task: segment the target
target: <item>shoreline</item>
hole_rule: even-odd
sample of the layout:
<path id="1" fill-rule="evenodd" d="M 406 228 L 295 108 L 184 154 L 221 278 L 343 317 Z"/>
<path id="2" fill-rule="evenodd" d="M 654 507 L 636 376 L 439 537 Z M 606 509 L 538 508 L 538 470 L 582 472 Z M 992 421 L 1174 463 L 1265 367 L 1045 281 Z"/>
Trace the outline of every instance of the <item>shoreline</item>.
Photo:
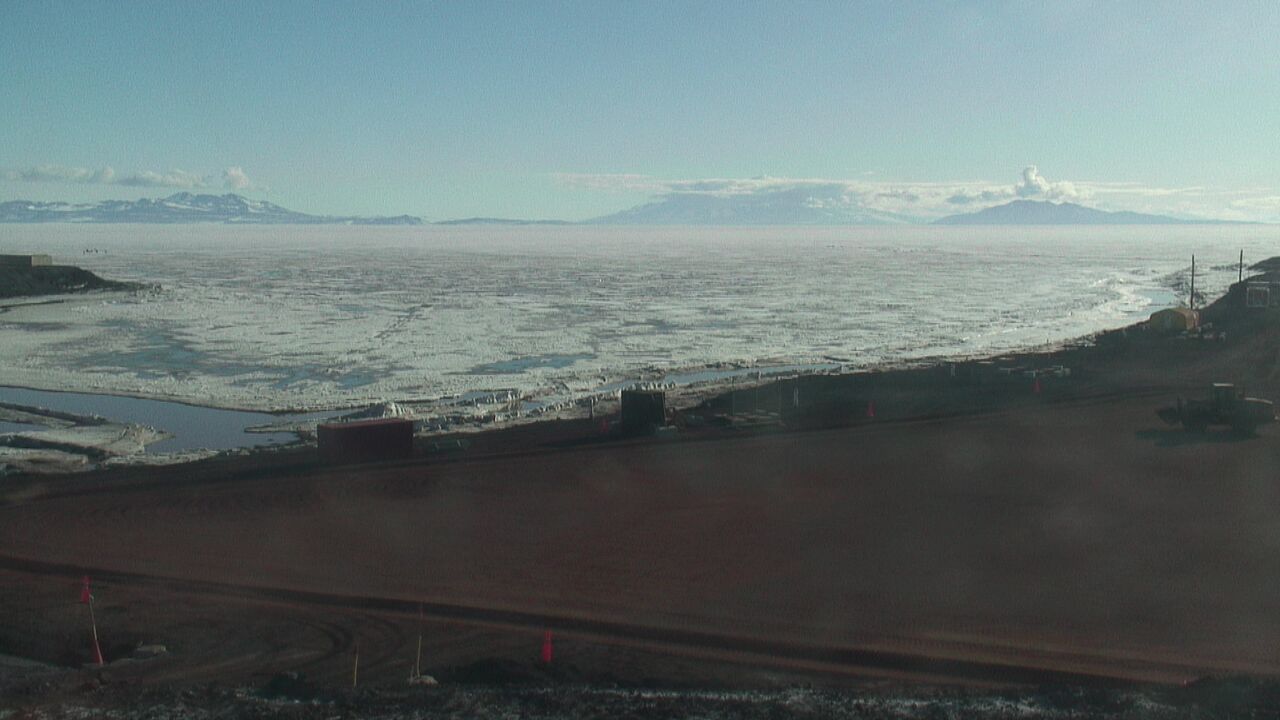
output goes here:
<path id="1" fill-rule="evenodd" d="M 780 398 L 783 387 L 812 380 L 826 386 L 819 394 L 848 405 L 851 390 L 872 388 L 881 395 L 879 418 L 890 421 L 951 417 L 995 409 L 1016 400 L 1006 389 L 989 389 L 978 399 L 937 388 L 938 368 L 963 366 L 1020 367 L 1027 362 L 1048 368 L 1076 353 L 1090 351 L 1101 337 L 1126 333 L 1143 324 L 1138 323 L 1060 342 L 1046 343 L 1016 352 L 993 355 L 933 356 L 857 368 L 839 364 L 839 370 L 796 372 L 793 365 L 740 366 L 706 366 L 668 373 L 733 372 L 730 377 L 672 386 L 657 379 L 615 383 L 621 388 L 659 389 L 665 393 L 671 420 L 691 439 L 719 433 L 711 428 L 698 429 L 707 417 L 733 425 L 736 432 L 786 425 L 790 431 L 861 423 L 862 407 L 845 407 L 838 418 L 806 418 L 806 411 L 788 413 Z M 391 407 L 392 412 L 418 421 L 416 456 L 420 458 L 454 442 L 465 448 L 477 445 L 468 455 L 528 451 L 540 446 L 553 447 L 619 439 L 614 430 L 599 436 L 593 418 L 616 421 L 620 412 L 620 390 L 586 396 L 547 411 L 501 416 L 490 413 L 442 417 L 412 412 L 414 401 L 362 405 L 338 410 L 304 412 L 297 415 L 341 418 L 344 411 Z M 288 414 L 229 409 L 134 395 L 43 390 L 0 386 L 23 390 L 176 404 L 197 411 L 223 412 L 272 417 L 277 421 L 241 425 L 241 433 L 255 437 L 290 435 L 288 440 L 246 443 L 214 449 L 192 446 L 170 451 L 143 450 L 81 465 L 51 465 L 37 475 L 90 474 L 117 469 L 184 466 L 205 461 L 219 461 L 235 465 L 260 459 L 269 466 L 312 463 L 307 449 L 314 446 L 315 424 L 328 418 L 302 417 L 290 420 Z M 762 388 L 779 388 L 777 406 L 761 415 L 755 412 Z M 505 406 L 497 401 L 476 407 L 482 412 Z M 733 398 L 744 396 L 736 407 L 753 410 L 739 417 Z M 130 424 L 153 430 L 152 422 L 135 420 Z M 921 405 L 921 397 L 936 396 L 932 402 Z M 770 367 L 790 369 L 769 374 Z M 93 415 L 114 423 L 110 415 Z M 1055 396 L 1068 388 L 1056 387 Z M 18 476 L 32 472 L 18 469 Z"/>
<path id="2" fill-rule="evenodd" d="M 704 415 L 720 416 L 732 423 L 783 423 L 784 408 L 780 396 L 773 410 L 758 418 L 735 418 L 733 397 L 752 393 L 751 406 L 758 404 L 761 389 L 812 381 L 845 385 L 845 390 L 826 391 L 832 398 L 848 396 L 849 387 L 885 383 L 908 395 L 897 407 L 880 412 L 887 419 L 963 414 L 968 411 L 951 399 L 951 409 L 911 407 L 919 405 L 920 383 L 930 386 L 929 376 L 940 368 L 980 364 L 1053 363 L 1055 358 L 1092 347 L 1100 336 L 1131 331 L 1138 323 L 1070 339 L 1026 347 L 1016 352 L 931 356 L 857 367 L 848 364 L 810 365 L 807 372 L 802 363 L 752 365 L 724 363 L 669 370 L 652 379 L 637 378 L 607 383 L 608 391 L 579 395 L 546 408 L 512 413 L 512 404 L 529 405 L 531 397 L 499 399 L 496 390 L 488 401 L 469 404 L 461 397 L 428 401 L 412 400 L 274 412 L 205 405 L 187 401 L 137 394 L 53 390 L 3 384 L 2 389 L 177 405 L 195 412 L 220 412 L 258 416 L 241 420 L 240 435 L 254 438 L 219 446 L 190 441 L 190 434 L 171 423 L 136 417 L 127 421 L 94 407 L 71 409 L 73 413 L 147 431 L 161 430 L 157 437 L 180 445 L 170 450 L 153 449 L 146 443 L 135 452 L 120 453 L 94 447 L 84 449 L 85 459 L 23 448 L 34 442 L 42 448 L 40 433 L 54 430 L 33 426 L 34 441 L 15 436 L 15 442 L 0 445 L 10 453 L 11 474 L 77 474 L 116 467 L 174 467 L 217 458 L 257 457 L 302 452 L 314 445 L 315 424 L 371 410 L 416 421 L 419 451 L 449 440 L 466 446 L 479 441 L 484 448 L 510 442 L 523 447 L 530 437 L 561 438 L 547 442 L 582 442 L 581 429 L 564 436 L 565 428 L 592 418 L 618 418 L 621 390 L 631 388 L 663 390 L 674 423 L 682 427 Z M 666 377 L 723 374 L 727 376 L 679 384 L 663 382 Z M 860 411 L 846 407 L 841 423 L 853 423 Z M 16 403 L 29 409 L 41 408 L 41 403 L 24 400 Z M 798 430 L 812 420 L 796 419 L 794 412 L 790 415 Z"/>
<path id="3" fill-rule="evenodd" d="M 1138 321 L 1127 325 L 1099 330 L 1089 334 L 992 353 L 978 352 L 922 356 L 857 366 L 846 360 L 828 357 L 810 360 L 790 359 L 754 364 L 732 360 L 704 364 L 672 367 L 652 378 L 630 377 L 608 381 L 605 385 L 619 387 L 606 390 L 586 392 L 569 402 L 575 403 L 638 386 L 658 385 L 665 389 L 730 390 L 741 387 L 751 387 L 750 375 L 764 373 L 757 383 L 795 376 L 872 374 L 923 369 L 947 363 L 973 362 L 1049 354 L 1078 347 L 1086 347 L 1100 335 L 1136 328 L 1146 321 Z M 38 383 L 17 383 L 0 381 L 0 388 L 67 395 L 83 395 L 124 398 L 173 404 L 202 409 L 281 416 L 358 410 L 382 403 L 409 405 L 442 404 L 462 401 L 463 395 L 497 393 L 502 390 L 474 390 L 459 394 L 436 397 L 377 398 L 329 404 L 263 405 L 223 404 L 216 401 L 162 393 L 82 387 L 77 388 L 51 387 Z M 665 376 L 721 372 L 734 374 L 723 379 L 698 381 L 685 384 L 662 382 Z M 770 370 L 775 368 L 810 365 L 815 366 L 839 365 L 839 370 Z M 515 400 L 537 402 L 538 392 L 531 392 Z M 546 419 L 560 419 L 552 416 L 542 416 Z"/>

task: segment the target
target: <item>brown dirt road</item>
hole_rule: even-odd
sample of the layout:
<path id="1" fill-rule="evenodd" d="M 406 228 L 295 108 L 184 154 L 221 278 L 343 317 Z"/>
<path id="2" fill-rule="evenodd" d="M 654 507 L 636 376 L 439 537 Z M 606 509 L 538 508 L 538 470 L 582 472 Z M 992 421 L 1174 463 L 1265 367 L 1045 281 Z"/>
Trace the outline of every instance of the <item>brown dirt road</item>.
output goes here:
<path id="1" fill-rule="evenodd" d="M 356 467 L 268 479 L 224 479 L 29 498 L 0 507 L 0 585 L 14 597 L 34 577 L 56 578 L 61 589 L 83 569 L 151 600 L 117 618 L 148 613 L 172 633 L 222 631 L 262 638 L 269 628 L 202 619 L 202 598 L 227 597 L 342 637 L 316 640 L 337 653 L 363 632 L 368 653 L 405 655 L 419 601 L 436 620 L 524 633 L 550 626 L 573 638 L 796 669 L 996 682 L 1099 678 L 1168 681 L 1233 672 L 1280 674 L 1280 427 L 1244 441 L 1218 432 L 1196 437 L 1160 426 L 1151 396 L 1024 407 L 993 415 L 714 440 L 610 445 L 431 464 Z M 223 652 L 270 655 L 247 641 Z M 266 665 L 287 666 L 278 651 Z M 266 623 L 258 610 L 238 611 Z"/>

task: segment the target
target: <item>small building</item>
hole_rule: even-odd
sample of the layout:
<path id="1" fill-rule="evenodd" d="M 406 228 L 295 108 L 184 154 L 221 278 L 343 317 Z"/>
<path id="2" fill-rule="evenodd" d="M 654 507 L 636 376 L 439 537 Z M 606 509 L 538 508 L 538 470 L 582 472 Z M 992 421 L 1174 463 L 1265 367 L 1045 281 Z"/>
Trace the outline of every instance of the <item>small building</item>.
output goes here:
<path id="1" fill-rule="evenodd" d="M 317 426 L 317 439 L 319 455 L 325 462 L 340 463 L 409 458 L 413 452 L 414 425 L 411 420 L 403 418 L 386 418 L 340 423 L 325 423 Z"/>
<path id="2" fill-rule="evenodd" d="M 1272 286 L 1270 282 L 1248 282 L 1245 287 L 1245 306 L 1248 308 L 1263 308 L 1270 307 L 1272 303 L 1271 294 Z"/>
<path id="3" fill-rule="evenodd" d="M 1254 276 L 1232 286 L 1230 292 L 1234 294 L 1239 293 L 1239 288 L 1243 284 L 1243 304 L 1245 308 L 1258 309 L 1280 306 L 1280 274 L 1269 273 L 1265 275 Z"/>
<path id="4" fill-rule="evenodd" d="M 52 259 L 50 255 L 44 254 L 35 254 L 33 255 L 0 255 L 0 267 L 25 268 L 48 266 L 52 266 Z"/>
<path id="5" fill-rule="evenodd" d="M 651 432 L 666 424 L 665 393 L 661 391 L 637 390 L 623 390 L 621 394 L 621 427 L 625 434 L 638 434 Z"/>
<path id="6" fill-rule="evenodd" d="M 1280 265 L 1280 258 L 1272 258 L 1254 266 L 1254 270 L 1265 266 L 1266 272 L 1244 278 L 1229 287 L 1227 295 L 1227 305 L 1233 308 L 1244 308 L 1253 310 L 1280 307 L 1280 270 L 1275 269 Z"/>
<path id="7" fill-rule="evenodd" d="M 1152 329 L 1162 332 L 1183 332 L 1195 329 L 1199 323 L 1199 312 L 1183 307 L 1164 309 L 1151 314 L 1148 324 Z"/>

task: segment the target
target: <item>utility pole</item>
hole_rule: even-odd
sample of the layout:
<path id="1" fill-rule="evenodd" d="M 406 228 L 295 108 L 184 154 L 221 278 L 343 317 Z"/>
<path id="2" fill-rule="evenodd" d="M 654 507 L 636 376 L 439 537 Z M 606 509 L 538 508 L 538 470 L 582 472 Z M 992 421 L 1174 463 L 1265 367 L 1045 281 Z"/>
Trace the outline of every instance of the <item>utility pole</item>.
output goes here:
<path id="1" fill-rule="evenodd" d="M 1189 300 L 1189 309 L 1194 310 L 1195 294 L 1195 256 L 1192 254 L 1191 267 L 1191 274 Z"/>
<path id="2" fill-rule="evenodd" d="M 359 654 L 359 641 L 357 640 L 354 647 L 353 669 L 352 674 L 352 687 L 354 688 L 358 687 L 358 676 Z"/>
<path id="3" fill-rule="evenodd" d="M 96 625 L 96 620 L 94 616 L 93 599 L 91 595 L 88 603 L 89 613 L 91 621 L 92 638 L 93 642 L 94 660 L 95 664 L 100 667 L 104 665 L 104 659 L 100 649 L 100 645 Z"/>
<path id="4" fill-rule="evenodd" d="M 1241 249 L 1240 254 L 1239 266 L 1238 277 L 1238 281 L 1243 281 L 1243 249 Z"/>
<path id="5" fill-rule="evenodd" d="M 423 609 L 420 603 L 419 610 L 419 622 L 417 644 L 417 652 L 414 667 L 413 676 L 415 679 L 421 677 L 421 660 L 423 636 Z"/>

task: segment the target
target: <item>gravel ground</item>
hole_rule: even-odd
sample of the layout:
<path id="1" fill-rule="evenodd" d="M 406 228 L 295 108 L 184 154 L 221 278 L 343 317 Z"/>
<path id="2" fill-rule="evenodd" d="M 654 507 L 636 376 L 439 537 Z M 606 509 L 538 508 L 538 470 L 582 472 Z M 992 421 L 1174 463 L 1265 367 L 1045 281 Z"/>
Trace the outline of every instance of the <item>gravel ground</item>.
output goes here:
<path id="1" fill-rule="evenodd" d="M 1230 678 L 1200 682 L 1186 687 L 1113 690 L 1055 687 L 999 692 L 984 692 L 935 689 L 844 691 L 792 688 L 764 691 L 667 690 L 588 686 L 534 687 L 472 686 L 314 694 L 295 686 L 293 696 L 269 692 L 264 688 L 143 689 L 85 684 L 65 695 L 56 694 L 26 701 L 11 696 L 0 703 L 0 720 L 108 718 L 145 718 L 149 720 L 224 718 L 351 718 L 398 720 L 413 718 L 691 718 L 955 718 L 966 717 L 1011 718 L 1131 718 L 1274 717 L 1280 714 L 1280 684 Z"/>

